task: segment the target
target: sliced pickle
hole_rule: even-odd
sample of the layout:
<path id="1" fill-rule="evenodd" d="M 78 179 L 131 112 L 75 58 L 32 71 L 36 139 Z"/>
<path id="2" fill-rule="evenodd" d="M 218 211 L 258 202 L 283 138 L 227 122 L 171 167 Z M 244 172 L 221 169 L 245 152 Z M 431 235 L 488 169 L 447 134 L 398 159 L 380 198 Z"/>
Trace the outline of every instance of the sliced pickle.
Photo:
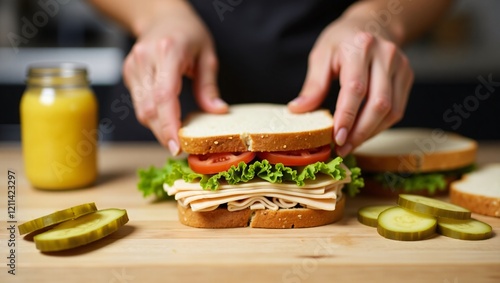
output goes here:
<path id="1" fill-rule="evenodd" d="M 62 222 L 74 219 L 83 215 L 97 211 L 95 203 L 87 203 L 83 204 L 55 212 L 45 216 L 31 220 L 20 225 L 18 227 L 20 235 L 21 235 L 37 231 L 51 226 Z"/>
<path id="2" fill-rule="evenodd" d="M 380 213 L 385 210 L 394 207 L 393 205 L 379 205 L 375 206 L 366 206 L 359 209 L 357 215 L 358 221 L 363 224 L 369 226 L 373 227 L 377 227 L 377 220 Z"/>
<path id="3" fill-rule="evenodd" d="M 434 215 L 432 216 L 438 217 L 454 219 L 470 219 L 471 215 L 470 211 L 460 206 L 449 203 L 435 199 L 416 195 L 404 194 L 399 194 L 398 204 L 402 207 L 420 213 Z"/>
<path id="4" fill-rule="evenodd" d="M 435 233 L 437 221 L 435 217 L 428 215 L 413 212 L 400 207 L 393 207 L 381 212 L 378 218 L 377 232 L 382 236 L 389 239 L 405 241 L 410 241 L 421 240 L 427 238 Z"/>
<path id="5" fill-rule="evenodd" d="M 85 215 L 76 219 L 67 221 L 56 226 L 52 229 L 46 232 L 36 235 L 34 239 L 37 249 L 44 252 L 48 252 L 59 251 L 73 248 L 87 244 L 102 238 L 116 231 L 128 222 L 128 216 L 126 210 L 120 209 L 105 209 L 89 214 Z"/>
<path id="6" fill-rule="evenodd" d="M 485 223 L 474 219 L 460 220 L 451 219 L 443 218 L 439 218 L 438 221 L 437 232 L 445 236 L 457 239 L 466 240 L 482 240 L 490 238 L 492 234 L 492 227 Z"/>

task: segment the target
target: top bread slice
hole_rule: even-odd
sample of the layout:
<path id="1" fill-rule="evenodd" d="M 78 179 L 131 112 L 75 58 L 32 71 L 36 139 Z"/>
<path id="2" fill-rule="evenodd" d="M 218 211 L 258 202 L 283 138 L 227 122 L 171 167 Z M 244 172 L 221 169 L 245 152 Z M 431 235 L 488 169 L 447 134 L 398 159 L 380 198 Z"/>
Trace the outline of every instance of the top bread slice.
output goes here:
<path id="1" fill-rule="evenodd" d="M 462 206 L 476 213 L 491 216 L 500 217 L 500 163 L 494 163 L 483 167 L 476 171 L 464 175 L 462 179 L 451 183 L 450 188 L 450 201 L 455 204 Z"/>
<path id="2" fill-rule="evenodd" d="M 453 133 L 444 131 L 439 129 L 411 128 L 395 128 L 384 131 L 366 142 L 355 150 L 354 154 L 356 158 L 358 166 L 365 172 L 405 172 L 410 173 L 440 171 L 444 171 L 456 169 L 475 163 L 477 148 L 477 142 L 469 138 Z"/>
<path id="3" fill-rule="evenodd" d="M 237 104 L 229 107 L 228 114 L 214 114 L 197 112 L 188 117 L 179 131 L 180 144 L 183 151 L 190 154 L 200 154 L 230 152 L 243 152 L 248 151 L 259 152 L 296 150 L 313 148 L 332 143 L 333 127 L 333 121 L 332 116 L 328 110 L 319 110 L 301 114 L 291 113 L 286 105 L 270 104 Z"/>

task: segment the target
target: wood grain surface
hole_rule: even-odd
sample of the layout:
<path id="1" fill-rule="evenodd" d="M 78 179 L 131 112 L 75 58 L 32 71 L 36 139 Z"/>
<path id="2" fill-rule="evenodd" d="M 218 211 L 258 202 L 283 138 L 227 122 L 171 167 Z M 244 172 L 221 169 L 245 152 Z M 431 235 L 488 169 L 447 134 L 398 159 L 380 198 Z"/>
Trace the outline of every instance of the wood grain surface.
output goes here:
<path id="1" fill-rule="evenodd" d="M 500 282 L 500 218 L 477 215 L 472 216 L 493 226 L 495 235 L 491 239 L 480 241 L 462 241 L 437 235 L 431 239 L 415 242 L 402 242 L 385 239 L 378 235 L 375 229 L 359 224 L 355 213 L 362 205 L 393 204 L 396 200 L 361 197 L 347 199 L 345 216 L 340 222 L 322 227 L 286 230 L 273 230 L 242 228 L 220 230 L 198 229 L 184 226 L 178 222 L 174 201 L 156 202 L 150 199 L 144 199 L 136 187 L 137 179 L 136 168 L 163 165 L 168 153 L 155 143 L 104 144 L 99 149 L 99 180 L 93 187 L 71 191 L 43 191 L 32 188 L 24 177 L 21 151 L 19 144 L 0 143 L 0 211 L 2 228 L 0 232 L 0 282 L 106 282 L 281 282 L 286 283 L 309 282 L 429 282 L 452 283 L 475 282 Z M 8 274 L 9 238 L 7 211 L 7 173 L 9 169 L 15 171 L 17 176 L 16 217 L 17 224 L 68 207 L 87 202 L 95 202 L 98 208 L 126 208 L 131 221 L 116 233 L 86 246 L 59 253 L 40 253 L 31 238 L 15 235 L 16 260 L 15 275 Z M 500 142 L 479 143 L 478 164 L 500 162 Z"/>

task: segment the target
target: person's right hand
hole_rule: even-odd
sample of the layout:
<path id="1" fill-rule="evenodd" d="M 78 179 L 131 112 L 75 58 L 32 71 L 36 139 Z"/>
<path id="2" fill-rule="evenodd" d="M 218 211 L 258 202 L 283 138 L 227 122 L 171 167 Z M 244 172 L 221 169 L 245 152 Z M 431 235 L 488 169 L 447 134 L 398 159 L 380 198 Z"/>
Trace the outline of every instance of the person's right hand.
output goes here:
<path id="1" fill-rule="evenodd" d="M 227 111 L 227 104 L 219 98 L 219 91 L 217 85 L 217 79 L 218 63 L 211 37 L 207 29 L 199 18 L 189 5 L 182 1 L 172 1 L 167 12 L 153 19 L 143 26 L 135 44 L 125 60 L 123 71 L 125 83 L 131 93 L 137 117 L 140 123 L 150 128 L 158 140 L 163 146 L 168 148 L 173 155 L 177 155 L 180 151 L 177 133 L 181 123 L 180 103 L 178 99 L 182 86 L 182 76 L 190 76 L 193 80 L 193 89 L 195 97 L 202 110 L 214 113 L 223 113 Z"/>

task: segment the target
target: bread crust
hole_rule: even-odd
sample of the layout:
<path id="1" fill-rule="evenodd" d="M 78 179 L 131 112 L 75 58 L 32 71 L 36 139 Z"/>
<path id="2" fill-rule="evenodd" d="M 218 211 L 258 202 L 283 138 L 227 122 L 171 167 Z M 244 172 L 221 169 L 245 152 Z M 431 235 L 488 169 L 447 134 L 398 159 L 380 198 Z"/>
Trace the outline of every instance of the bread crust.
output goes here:
<path id="1" fill-rule="evenodd" d="M 225 152 L 244 152 L 249 151 L 256 152 L 285 151 L 306 149 L 315 148 L 332 143 L 333 127 L 313 131 L 290 133 L 273 133 L 251 134 L 247 136 L 241 135 L 215 136 L 205 137 L 185 137 L 181 128 L 179 133 L 179 137 L 182 150 L 187 153 L 192 154 L 222 153 Z M 251 143 L 251 147 L 246 145 Z"/>
<path id="2" fill-rule="evenodd" d="M 477 194 L 472 194 L 462 191 L 455 187 L 453 182 L 450 187 L 450 201 L 455 204 L 463 207 L 468 209 L 472 212 L 484 215 L 496 217 L 500 217 L 500 198 L 490 197 L 484 196 Z"/>
<path id="3" fill-rule="evenodd" d="M 243 152 L 250 151 L 254 152 L 287 151 L 314 148 L 332 143 L 333 137 L 333 119 L 329 110 L 323 109 L 314 111 L 315 119 L 321 119 L 320 124 L 314 124 L 315 120 L 311 120 L 310 115 L 298 116 L 290 120 L 283 118 L 276 114 L 271 114 L 270 118 L 275 118 L 280 122 L 276 129 L 271 127 L 272 121 L 258 119 L 257 126 L 262 124 L 262 129 L 256 130 L 253 125 L 248 125 L 252 123 L 245 119 L 245 124 L 234 124 L 227 134 L 213 133 L 208 132 L 202 136 L 192 135 L 192 127 L 199 128 L 204 128 L 203 115 L 211 115 L 205 113 L 197 112 L 191 113 L 184 121 L 183 126 L 178 133 L 181 149 L 188 154 L 199 154 L 233 152 Z M 286 105 L 267 104 L 241 104 L 231 106 L 234 111 L 256 111 L 252 115 L 260 118 L 258 110 L 266 114 L 282 111 L 287 108 Z M 229 119 L 233 122 L 238 117 L 220 115 L 221 121 Z M 295 128 L 293 123 L 301 122 L 306 126 Z"/>
<path id="4" fill-rule="evenodd" d="M 253 211 L 249 209 L 231 212 L 224 208 L 218 208 L 212 211 L 202 212 L 194 212 L 188 207 L 177 204 L 179 221 L 185 225 L 198 228 L 232 228 L 243 227 L 281 229 L 292 228 L 305 228 L 326 225 L 337 221 L 341 219 L 343 215 L 345 204 L 345 197 L 341 197 L 337 202 L 335 211 L 318 210 L 305 208 L 285 209 L 281 209 L 277 211 L 267 210 L 257 210 Z"/>
<path id="5" fill-rule="evenodd" d="M 191 208 L 182 206 L 178 202 L 177 206 L 178 210 L 178 217 L 180 222 L 185 225 L 198 228 L 229 228 L 244 227 L 248 226 L 249 220 L 252 215 L 252 211 L 249 209 L 239 210 L 241 211 L 230 212 L 225 208 L 218 208 L 212 211 L 200 212 L 195 212 L 191 210 Z"/>
<path id="6" fill-rule="evenodd" d="M 473 140 L 454 134 L 450 134 L 450 138 L 468 140 L 467 146 L 461 149 L 447 151 L 431 152 L 417 151 L 404 154 L 385 155 L 375 152 L 367 154 L 366 153 L 354 152 L 358 166 L 365 172 L 393 172 L 397 173 L 410 172 L 410 173 L 417 172 L 447 171 L 467 166 L 475 162 L 477 150 L 477 142 Z"/>

